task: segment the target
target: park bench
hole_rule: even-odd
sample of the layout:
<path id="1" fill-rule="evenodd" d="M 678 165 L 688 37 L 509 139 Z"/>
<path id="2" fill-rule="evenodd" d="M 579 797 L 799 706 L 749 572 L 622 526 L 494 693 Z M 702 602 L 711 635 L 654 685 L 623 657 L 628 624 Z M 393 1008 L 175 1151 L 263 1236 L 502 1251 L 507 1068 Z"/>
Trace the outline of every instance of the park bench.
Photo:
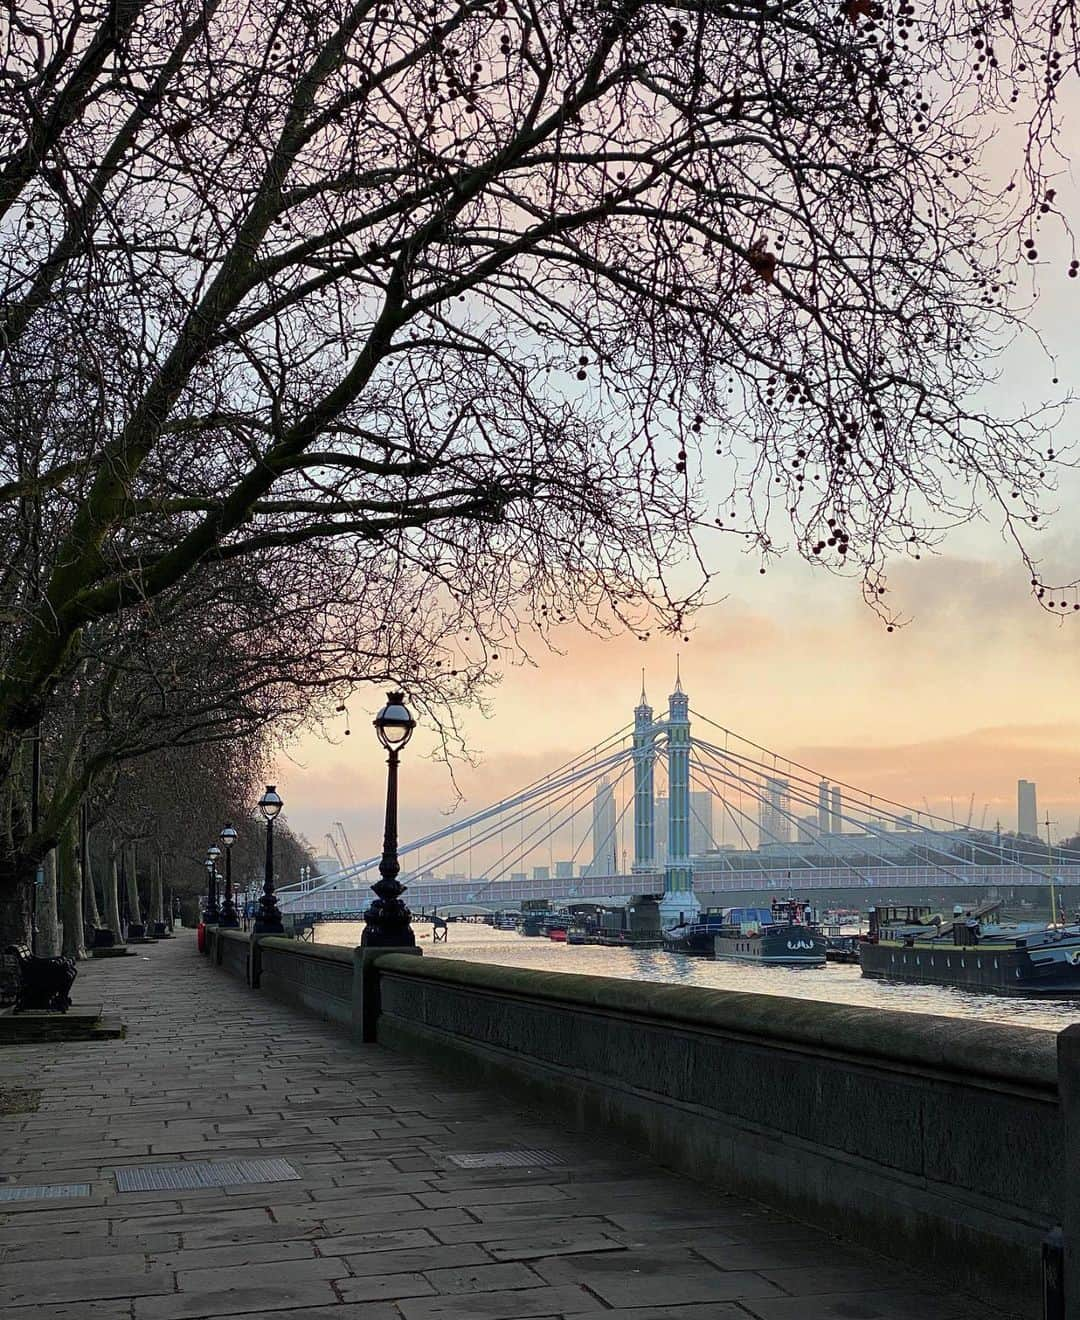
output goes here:
<path id="1" fill-rule="evenodd" d="M 27 945 L 10 945 L 3 951 L 0 979 L 14 988 L 14 1009 L 16 1013 L 26 1011 L 51 1011 L 63 1013 L 71 1006 L 70 989 L 77 975 L 75 960 L 65 956 L 46 958 L 35 956 Z"/>

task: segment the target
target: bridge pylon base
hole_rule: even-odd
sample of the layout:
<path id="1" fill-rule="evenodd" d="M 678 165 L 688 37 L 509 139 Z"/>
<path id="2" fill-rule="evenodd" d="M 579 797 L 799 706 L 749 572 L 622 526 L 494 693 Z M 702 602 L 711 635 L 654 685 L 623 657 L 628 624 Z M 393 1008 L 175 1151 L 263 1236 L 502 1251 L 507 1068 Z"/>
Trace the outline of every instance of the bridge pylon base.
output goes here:
<path id="1" fill-rule="evenodd" d="M 694 922 L 698 917 L 701 910 L 700 902 L 692 889 L 665 892 L 659 906 L 661 928 L 666 929 L 684 922 Z"/>

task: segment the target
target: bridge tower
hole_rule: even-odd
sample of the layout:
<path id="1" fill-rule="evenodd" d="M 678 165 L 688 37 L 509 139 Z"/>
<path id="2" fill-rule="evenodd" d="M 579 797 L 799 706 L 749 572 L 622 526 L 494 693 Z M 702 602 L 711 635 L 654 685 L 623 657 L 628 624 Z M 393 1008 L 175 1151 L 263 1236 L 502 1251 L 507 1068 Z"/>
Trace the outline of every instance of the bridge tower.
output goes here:
<path id="1" fill-rule="evenodd" d="M 667 727 L 668 785 L 668 847 L 664 876 L 664 896 L 660 917 L 665 925 L 674 924 L 684 917 L 689 921 L 697 916 L 700 906 L 693 892 L 693 879 L 689 848 L 690 836 L 690 763 L 691 741 L 688 697 L 682 689 L 681 678 L 677 670 L 675 690 L 669 697 Z"/>
<path id="2" fill-rule="evenodd" d="M 633 753 L 634 779 L 634 860 L 632 870 L 636 873 L 653 873 L 656 865 L 655 850 L 654 745 L 656 733 L 653 710 L 646 697 L 643 672 L 641 699 L 634 713 Z"/>

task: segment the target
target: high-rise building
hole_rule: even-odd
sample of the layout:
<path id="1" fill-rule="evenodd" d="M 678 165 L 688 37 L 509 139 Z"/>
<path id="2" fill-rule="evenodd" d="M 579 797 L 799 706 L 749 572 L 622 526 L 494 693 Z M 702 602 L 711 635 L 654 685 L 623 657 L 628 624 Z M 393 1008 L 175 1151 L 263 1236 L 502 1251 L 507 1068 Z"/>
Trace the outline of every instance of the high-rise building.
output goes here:
<path id="1" fill-rule="evenodd" d="M 840 786 L 832 784 L 831 789 L 830 830 L 834 833 L 841 833 L 843 829 L 843 817 L 842 794 Z"/>
<path id="2" fill-rule="evenodd" d="M 831 829 L 831 820 L 829 804 L 829 782 L 823 778 L 818 784 L 818 808 L 817 812 L 819 833 L 823 835 L 829 833 Z"/>
<path id="3" fill-rule="evenodd" d="M 690 805 L 689 839 L 691 856 L 701 856 L 716 846 L 713 835 L 713 818 L 714 802 L 712 793 L 705 791 L 693 791 L 689 793 Z"/>
<path id="4" fill-rule="evenodd" d="M 767 776 L 764 782 L 765 796 L 759 801 L 759 845 L 791 842 L 790 782 L 786 779 Z"/>
<path id="5" fill-rule="evenodd" d="M 818 838 L 818 820 L 816 815 L 808 815 L 797 819 L 797 843 L 807 845 L 814 844 Z"/>
<path id="6" fill-rule="evenodd" d="M 1035 782 L 1019 779 L 1017 790 L 1017 803 L 1018 833 L 1032 837 L 1039 838 L 1036 787 Z"/>
<path id="7" fill-rule="evenodd" d="M 571 859 L 564 861 L 555 861 L 555 877 L 561 879 L 573 878 L 575 873 L 574 868 L 574 863 Z"/>
<path id="8" fill-rule="evenodd" d="M 545 866 L 534 866 L 532 869 L 532 877 L 533 881 L 547 881 L 550 877 L 549 867 Z"/>
<path id="9" fill-rule="evenodd" d="M 611 875 L 618 874 L 616 830 L 616 817 L 614 789 L 605 778 L 598 784 L 594 795 L 592 827 L 593 859 L 590 871 L 592 875 Z"/>

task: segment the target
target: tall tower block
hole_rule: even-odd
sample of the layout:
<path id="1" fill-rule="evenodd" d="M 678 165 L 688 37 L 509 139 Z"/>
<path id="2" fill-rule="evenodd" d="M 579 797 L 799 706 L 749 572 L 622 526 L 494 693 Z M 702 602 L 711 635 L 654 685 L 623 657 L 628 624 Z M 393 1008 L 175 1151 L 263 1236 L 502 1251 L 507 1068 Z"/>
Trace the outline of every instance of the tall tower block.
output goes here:
<path id="1" fill-rule="evenodd" d="M 692 920 L 701 908 L 693 892 L 693 881 L 689 849 L 690 801 L 690 763 L 691 741 L 688 696 L 682 691 L 681 680 L 677 675 L 675 690 L 669 697 L 667 729 L 668 781 L 668 839 L 662 917 L 665 924 L 678 921 L 682 915 Z"/>
<path id="2" fill-rule="evenodd" d="M 1036 783 L 1020 779 L 1018 783 L 1018 832 L 1029 837 L 1039 838 Z"/>
<path id="3" fill-rule="evenodd" d="M 656 863 L 655 850 L 654 745 L 655 731 L 653 711 L 647 700 L 643 676 L 642 690 L 639 704 L 634 713 L 633 755 L 634 775 L 634 872 L 653 872 Z"/>

